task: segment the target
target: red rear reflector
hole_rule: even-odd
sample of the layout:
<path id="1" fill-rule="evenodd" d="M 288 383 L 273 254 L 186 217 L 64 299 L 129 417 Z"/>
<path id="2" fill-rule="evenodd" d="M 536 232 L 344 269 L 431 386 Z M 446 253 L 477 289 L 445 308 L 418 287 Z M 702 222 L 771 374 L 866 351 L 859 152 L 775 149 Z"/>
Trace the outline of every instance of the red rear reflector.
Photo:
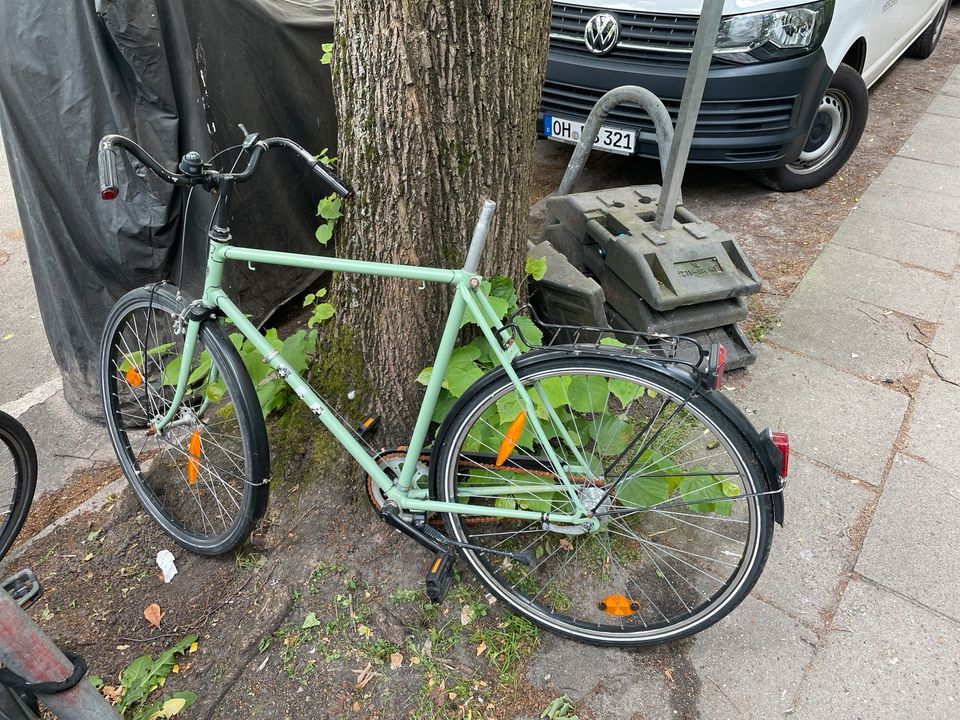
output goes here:
<path id="1" fill-rule="evenodd" d="M 717 361 L 717 365 L 714 377 L 713 389 L 717 390 L 721 387 L 723 380 L 726 357 L 726 350 L 724 344 L 718 344 Z"/>
<path id="2" fill-rule="evenodd" d="M 781 456 L 781 467 L 779 475 L 782 479 L 788 477 L 789 463 L 789 457 L 790 447 L 788 434 L 784 432 L 772 432 L 771 435 L 774 444 L 780 452 Z"/>
<path id="3" fill-rule="evenodd" d="M 113 200 L 117 198 L 119 193 L 117 188 L 104 188 L 101 192 L 101 196 L 103 200 Z"/>

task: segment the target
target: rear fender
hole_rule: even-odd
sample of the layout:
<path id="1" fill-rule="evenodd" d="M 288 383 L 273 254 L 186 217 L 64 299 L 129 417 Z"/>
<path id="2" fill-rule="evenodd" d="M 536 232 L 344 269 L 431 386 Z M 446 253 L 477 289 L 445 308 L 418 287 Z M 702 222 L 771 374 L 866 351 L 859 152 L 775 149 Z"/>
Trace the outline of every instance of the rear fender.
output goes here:
<path id="1" fill-rule="evenodd" d="M 698 373 L 684 364 L 668 363 L 653 358 L 625 353 L 617 348 L 589 346 L 575 349 L 568 347 L 533 350 L 518 357 L 513 363 L 514 370 L 518 370 L 546 361 L 574 355 L 618 360 L 635 364 L 665 375 L 699 394 L 732 422 L 754 451 L 762 467 L 768 490 L 775 491 L 771 496 L 775 521 L 783 526 L 784 508 L 782 493 L 783 482 L 779 476 L 780 462 L 779 451 L 773 443 L 768 430 L 761 434 L 738 408 L 725 396 L 706 387 Z M 490 385 L 499 383 L 507 375 L 503 368 L 498 368 L 483 377 L 461 396 L 448 413 L 437 432 L 437 440 L 431 451 L 430 476 L 431 494 L 436 497 L 436 482 L 435 471 L 442 447 L 443 438 L 447 437 L 450 424 L 464 406 L 470 403 L 476 394 L 484 392 Z"/>

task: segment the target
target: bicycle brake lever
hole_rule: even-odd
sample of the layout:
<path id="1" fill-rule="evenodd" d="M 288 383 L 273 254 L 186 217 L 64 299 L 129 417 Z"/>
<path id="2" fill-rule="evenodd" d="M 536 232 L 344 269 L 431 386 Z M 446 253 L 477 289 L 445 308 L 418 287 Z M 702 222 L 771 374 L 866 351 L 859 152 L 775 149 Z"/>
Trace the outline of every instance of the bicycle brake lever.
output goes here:
<path id="1" fill-rule="evenodd" d="M 239 127 L 245 136 L 241 147 L 245 150 L 249 150 L 260 140 L 260 132 L 249 133 L 242 122 Z"/>

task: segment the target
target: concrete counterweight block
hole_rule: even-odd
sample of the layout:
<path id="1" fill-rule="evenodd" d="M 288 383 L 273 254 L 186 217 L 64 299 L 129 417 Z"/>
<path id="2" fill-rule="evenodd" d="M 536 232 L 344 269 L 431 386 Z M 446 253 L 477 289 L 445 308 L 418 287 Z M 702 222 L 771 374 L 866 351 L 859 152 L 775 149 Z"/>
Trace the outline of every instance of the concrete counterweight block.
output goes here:
<path id="1" fill-rule="evenodd" d="M 685 335 L 707 347 L 713 342 L 722 342 L 727 349 L 727 367 L 732 369 L 750 364 L 756 360 L 751 345 L 737 324 L 747 318 L 746 297 L 759 291 L 761 282 L 734 238 L 711 223 L 705 222 L 681 205 L 676 209 L 673 227 L 660 232 L 654 222 L 661 186 L 645 185 L 558 196 L 547 199 L 547 218 L 539 245 L 531 246 L 530 257 L 547 257 L 547 276 L 535 285 L 535 310 L 544 322 L 572 325 L 587 325 L 656 334 Z"/>

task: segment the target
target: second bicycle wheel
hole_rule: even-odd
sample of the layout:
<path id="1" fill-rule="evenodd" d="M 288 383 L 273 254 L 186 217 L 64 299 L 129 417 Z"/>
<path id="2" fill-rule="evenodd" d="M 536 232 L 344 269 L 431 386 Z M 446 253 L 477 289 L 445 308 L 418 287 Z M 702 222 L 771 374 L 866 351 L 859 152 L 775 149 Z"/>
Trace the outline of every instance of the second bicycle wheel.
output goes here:
<path id="1" fill-rule="evenodd" d="M 9 549 L 26 519 L 33 497 L 37 476 L 37 459 L 34 445 L 27 431 L 12 417 L 0 411 L 0 559 L 4 556 Z"/>
<path id="2" fill-rule="evenodd" d="M 266 508 L 268 499 L 269 453 L 265 428 L 255 389 L 235 348 L 216 323 L 206 322 L 202 324 L 190 371 L 188 389 L 175 419 L 161 432 L 153 432 L 151 421 L 165 414 L 171 406 L 183 352 L 184 335 L 179 332 L 178 317 L 186 305 L 169 286 L 160 285 L 131 291 L 118 301 L 107 320 L 101 351 L 101 382 L 107 426 L 122 469 L 145 509 L 178 543 L 195 552 L 210 555 L 224 553 L 244 541 Z"/>
<path id="3" fill-rule="evenodd" d="M 524 509 L 544 513 L 574 513 L 570 497 L 563 490 L 550 454 L 558 458 L 584 508 L 595 508 L 600 527 L 585 533 L 579 528 L 483 515 L 446 514 L 447 529 L 457 541 L 515 554 L 511 557 L 467 549 L 461 554 L 480 579 L 511 608 L 544 628 L 588 643 L 627 646 L 656 643 L 687 636 L 721 619 L 745 597 L 760 575 L 772 540 L 773 516 L 766 477 L 751 445 L 715 405 L 663 371 L 608 357 L 574 355 L 527 364 L 517 372 L 531 396 L 548 442 L 537 441 L 515 388 L 504 373 L 469 390 L 436 447 L 434 458 L 434 488 L 439 500 L 495 509 Z"/>

